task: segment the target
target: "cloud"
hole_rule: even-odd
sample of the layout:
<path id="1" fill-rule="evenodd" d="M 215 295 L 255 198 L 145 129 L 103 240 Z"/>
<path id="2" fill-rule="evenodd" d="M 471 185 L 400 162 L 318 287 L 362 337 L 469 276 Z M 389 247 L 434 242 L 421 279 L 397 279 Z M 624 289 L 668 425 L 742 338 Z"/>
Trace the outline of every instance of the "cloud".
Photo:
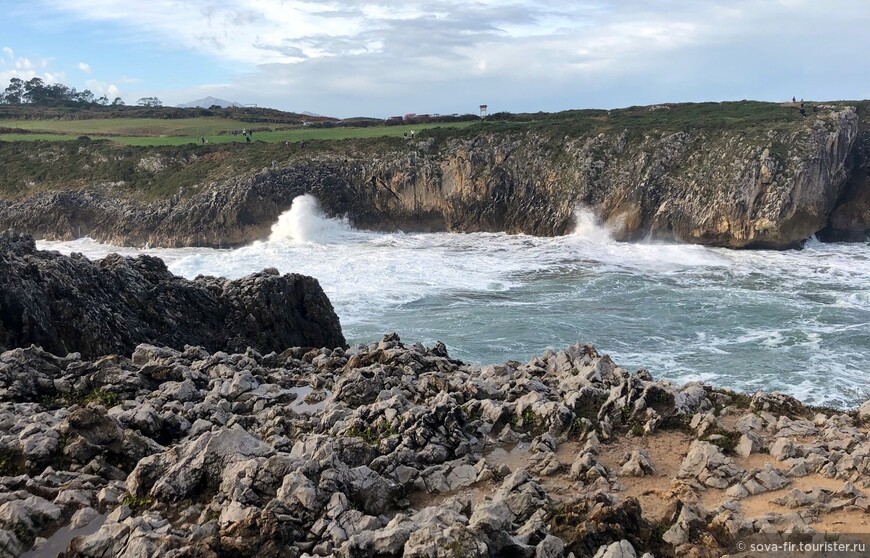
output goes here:
<path id="1" fill-rule="evenodd" d="M 87 74 L 91 74 L 92 73 L 92 69 L 90 65 L 84 62 L 79 62 L 77 66 L 79 70 Z"/>
<path id="2" fill-rule="evenodd" d="M 218 0 L 41 0 L 48 8 L 86 20 L 106 23 L 125 39 L 171 45 L 210 56 L 228 68 L 228 94 L 242 101 L 335 114 L 466 111 L 482 101 L 497 109 L 530 110 L 726 98 L 789 98 L 799 88 L 807 98 L 840 90 L 839 96 L 868 96 L 868 63 L 861 54 L 870 48 L 870 38 L 864 31 L 870 23 L 865 0 L 830 0 L 823 11 L 807 0 L 670 0 L 666 2 L 651 0 L 478 0 L 470 3 L 447 0 L 328 0 L 238 0 L 231 4 Z"/>
<path id="3" fill-rule="evenodd" d="M 4 70 L 0 70 L 0 89 L 5 89 L 6 85 L 13 77 L 27 81 L 34 78 L 40 78 L 47 84 L 62 83 L 66 77 L 63 72 L 59 72 L 51 71 L 49 59 L 39 59 L 35 61 L 28 57 L 17 57 L 12 49 L 4 46 L 3 51 L 8 60 L 0 60 L 2 63 L 2 68 L 9 68 Z"/>
<path id="4" fill-rule="evenodd" d="M 103 82 L 92 79 L 86 82 L 87 88 L 93 92 L 96 97 L 106 96 L 111 101 L 117 97 L 121 96 L 121 90 L 114 84 Z"/>

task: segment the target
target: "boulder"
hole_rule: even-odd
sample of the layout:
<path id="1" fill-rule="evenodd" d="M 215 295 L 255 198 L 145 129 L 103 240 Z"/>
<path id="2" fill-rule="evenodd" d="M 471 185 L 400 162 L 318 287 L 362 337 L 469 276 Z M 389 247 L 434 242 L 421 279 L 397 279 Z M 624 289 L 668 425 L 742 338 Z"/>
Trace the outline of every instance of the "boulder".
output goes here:
<path id="1" fill-rule="evenodd" d="M 249 346 L 264 352 L 279 351 L 292 346 L 340 347 L 345 345 L 339 322 L 330 302 L 315 279 L 297 274 L 279 275 L 262 272 L 232 281 L 215 278 L 202 278 L 192 281 L 172 275 L 162 260 L 151 256 L 128 258 L 113 254 L 95 263 L 80 255 L 67 257 L 55 252 L 36 251 L 32 238 L 6 232 L 0 235 L 0 347 L 25 347 L 34 344 L 60 356 L 75 351 L 88 358 L 115 353 L 130 354 L 139 343 L 153 343 L 182 349 L 186 345 L 197 345 L 212 350 L 244 351 Z"/>

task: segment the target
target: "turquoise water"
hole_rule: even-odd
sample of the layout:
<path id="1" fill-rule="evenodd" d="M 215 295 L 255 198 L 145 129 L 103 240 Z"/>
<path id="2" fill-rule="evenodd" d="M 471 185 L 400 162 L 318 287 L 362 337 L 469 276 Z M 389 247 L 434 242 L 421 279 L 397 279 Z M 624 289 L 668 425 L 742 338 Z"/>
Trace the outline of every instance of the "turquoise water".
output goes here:
<path id="1" fill-rule="evenodd" d="M 113 251 L 129 254 L 147 252 L 164 258 L 173 272 L 192 278 L 199 274 L 237 277 L 272 266 L 283 272 L 298 272 L 316 276 L 334 304 L 350 343 L 368 342 L 396 330 L 406 342 L 445 342 L 452 356 L 470 362 L 524 361 L 548 348 L 557 349 L 579 341 L 591 343 L 626 368 L 648 368 L 654 375 L 680 382 L 700 380 L 743 391 L 759 389 L 783 391 L 815 404 L 855 406 L 870 395 L 870 248 L 863 244 L 823 244 L 812 240 L 800 251 L 735 251 L 678 244 L 616 243 L 584 213 L 578 214 L 578 229 L 571 235 L 552 239 L 500 234 L 380 234 L 353 230 L 346 223 L 321 217 L 312 198 L 303 197 L 275 225 L 271 239 L 235 250 L 181 249 L 136 250 L 102 245 L 86 239 L 69 242 L 40 242 L 41 247 L 99 257 Z"/>

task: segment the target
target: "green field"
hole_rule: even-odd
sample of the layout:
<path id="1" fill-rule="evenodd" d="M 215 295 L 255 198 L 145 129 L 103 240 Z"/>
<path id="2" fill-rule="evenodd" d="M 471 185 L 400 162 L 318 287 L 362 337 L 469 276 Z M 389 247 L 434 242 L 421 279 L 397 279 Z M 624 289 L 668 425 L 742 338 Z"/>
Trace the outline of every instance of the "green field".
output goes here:
<path id="1" fill-rule="evenodd" d="M 203 137 L 209 143 L 245 142 L 244 136 L 226 133 L 233 130 L 253 129 L 252 141 L 278 142 L 308 140 L 333 140 L 384 137 L 400 137 L 412 131 L 435 128 L 464 128 L 476 122 L 433 123 L 413 125 L 359 127 L 294 127 L 257 123 L 249 124 L 235 120 L 213 117 L 168 120 L 146 119 L 39 120 L 0 121 L 0 127 L 7 129 L 6 133 L 0 133 L 0 141 L 55 141 L 72 140 L 84 135 L 97 139 L 107 139 L 121 144 L 142 146 L 181 145 L 192 143 L 201 143 Z M 21 130 L 22 133 L 8 132 L 9 129 Z"/>
<path id="2" fill-rule="evenodd" d="M 227 133 L 244 129 L 252 131 L 252 141 L 269 143 L 298 142 L 302 140 L 341 140 L 400 137 L 412 131 L 435 137 L 467 137 L 480 133 L 515 133 L 538 132 L 559 138 L 578 137 L 615 130 L 624 130 L 631 133 L 670 132 L 693 130 L 754 130 L 762 133 L 773 129 L 788 128 L 805 122 L 796 103 L 737 102 L 677 104 L 607 110 L 572 110 L 556 113 L 492 114 L 485 121 L 433 122 L 422 124 L 390 126 L 341 126 L 329 123 L 307 126 L 286 123 L 250 122 L 218 116 L 203 116 L 187 118 L 130 118 L 46 119 L 32 118 L 0 119 L 0 141 L 55 141 L 74 140 L 82 136 L 107 140 L 123 146 L 180 146 L 203 143 L 203 137 L 208 144 L 246 143 L 244 136 Z M 818 105 L 818 112 L 810 111 L 806 121 L 811 121 L 838 107 L 841 103 Z M 866 111 L 867 103 L 858 101 L 859 114 Z"/>

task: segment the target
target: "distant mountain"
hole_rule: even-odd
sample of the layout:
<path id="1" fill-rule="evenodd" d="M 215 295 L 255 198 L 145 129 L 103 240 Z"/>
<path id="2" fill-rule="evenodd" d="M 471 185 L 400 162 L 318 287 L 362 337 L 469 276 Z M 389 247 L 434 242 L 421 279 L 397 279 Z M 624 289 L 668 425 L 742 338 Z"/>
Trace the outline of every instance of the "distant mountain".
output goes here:
<path id="1" fill-rule="evenodd" d="M 187 103 L 179 104 L 177 108 L 209 108 L 216 105 L 222 108 L 235 107 L 243 107 L 242 104 L 221 99 L 210 96 L 205 98 L 192 101 Z"/>
<path id="2" fill-rule="evenodd" d="M 303 111 L 301 114 L 305 116 L 316 117 L 322 117 L 322 115 L 314 113 L 307 111 Z"/>

